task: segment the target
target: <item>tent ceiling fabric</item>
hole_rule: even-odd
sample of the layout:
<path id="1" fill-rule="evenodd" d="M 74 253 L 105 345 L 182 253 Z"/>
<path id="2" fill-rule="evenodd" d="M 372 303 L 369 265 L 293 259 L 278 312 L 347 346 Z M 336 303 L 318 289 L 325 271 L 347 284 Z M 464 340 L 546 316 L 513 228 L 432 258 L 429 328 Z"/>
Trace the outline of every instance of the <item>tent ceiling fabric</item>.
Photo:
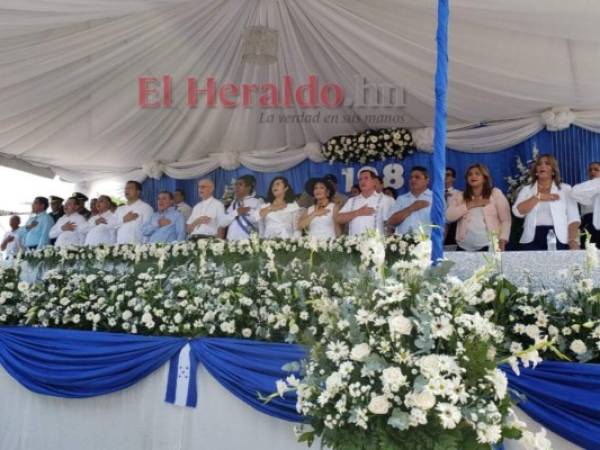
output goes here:
<path id="1" fill-rule="evenodd" d="M 91 179 L 116 173 L 146 175 L 163 173 L 189 178 L 219 167 L 235 167 L 240 163 L 257 170 L 281 170 L 308 158 L 319 159 L 313 143 L 369 127 L 365 116 L 370 113 L 403 114 L 404 127 L 419 128 L 432 126 L 434 97 L 436 2 L 429 0 L 119 0 L 0 0 L 0 155 L 53 170 L 68 179 Z M 541 114 L 556 106 L 572 108 L 559 118 L 600 132 L 600 32 L 600 2 L 593 0 L 454 0 L 451 5 L 449 90 L 448 107 L 449 121 L 448 146 L 467 151 L 491 151 L 513 144 L 549 124 Z M 356 112 L 364 120 L 354 123 L 279 123 L 278 114 L 302 114 L 300 107 L 275 110 L 275 123 L 260 123 L 261 114 L 273 111 L 256 107 L 186 107 L 186 76 L 197 77 L 200 88 L 211 75 L 219 83 L 282 84 L 283 75 L 291 75 L 297 83 L 307 83 L 309 75 L 316 75 L 320 83 L 339 83 L 352 98 L 357 76 L 371 83 L 393 84 L 405 88 L 407 104 L 402 109 L 343 107 L 335 111 L 341 116 Z M 266 25 L 279 31 L 278 62 L 264 66 L 241 63 L 242 36 L 245 26 Z M 138 104 L 138 76 L 173 76 L 173 107 L 169 109 L 142 109 Z M 483 129 L 471 125 L 495 121 Z M 319 109 L 307 109 L 304 113 L 315 114 Z"/>

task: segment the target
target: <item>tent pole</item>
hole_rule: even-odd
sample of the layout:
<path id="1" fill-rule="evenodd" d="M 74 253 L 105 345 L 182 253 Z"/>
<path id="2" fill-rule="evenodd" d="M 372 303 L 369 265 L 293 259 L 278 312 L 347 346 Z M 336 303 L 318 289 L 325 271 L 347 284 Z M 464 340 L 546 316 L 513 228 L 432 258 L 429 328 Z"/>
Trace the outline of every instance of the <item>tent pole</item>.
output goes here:
<path id="1" fill-rule="evenodd" d="M 435 80 L 435 127 L 433 151 L 432 183 L 433 201 L 431 211 L 431 220 L 433 227 L 431 235 L 432 241 L 432 261 L 434 265 L 443 255 L 443 249 L 445 218 L 445 201 L 444 197 L 445 187 L 446 145 L 446 104 L 447 100 L 448 40 L 449 0 L 438 0 L 437 31 L 436 35 L 437 49 L 437 58 Z"/>

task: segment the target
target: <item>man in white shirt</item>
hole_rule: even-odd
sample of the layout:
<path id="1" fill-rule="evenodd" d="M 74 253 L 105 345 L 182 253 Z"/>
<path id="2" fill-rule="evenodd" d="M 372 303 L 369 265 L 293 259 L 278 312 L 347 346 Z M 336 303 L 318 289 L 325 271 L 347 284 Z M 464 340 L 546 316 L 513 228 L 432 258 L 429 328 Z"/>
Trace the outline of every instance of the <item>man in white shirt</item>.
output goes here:
<path id="1" fill-rule="evenodd" d="M 176 189 L 174 193 L 174 197 L 175 207 L 184 217 L 185 221 L 189 219 L 192 209 L 190 205 L 185 202 L 185 192 L 181 189 Z"/>
<path id="2" fill-rule="evenodd" d="M 397 198 L 391 212 L 388 222 L 389 226 L 395 226 L 395 233 L 400 235 L 412 232 L 417 230 L 422 226 L 425 232 L 430 235 L 430 217 L 432 198 L 432 192 L 428 189 L 429 177 L 427 170 L 423 167 L 419 166 L 414 166 L 410 172 L 409 185 L 409 192 Z"/>
<path id="3" fill-rule="evenodd" d="M 259 211 L 263 204 L 263 200 L 255 197 L 254 192 L 256 181 L 254 176 L 250 175 L 245 175 L 238 178 L 235 184 L 235 199 L 220 220 L 219 226 L 228 228 L 226 236 L 228 240 L 235 240 L 248 239 L 252 233 L 257 233 L 258 229 L 258 225 L 255 219 L 256 215 L 254 212 Z"/>
<path id="4" fill-rule="evenodd" d="M 111 202 L 110 198 L 104 195 L 100 195 L 97 200 L 96 205 L 97 214 L 90 217 L 87 222 L 85 244 L 86 246 L 109 245 L 114 245 L 116 241 L 116 229 L 119 223 L 116 214 L 111 211 Z"/>
<path id="5" fill-rule="evenodd" d="M 127 204 L 119 207 L 115 213 L 118 219 L 116 244 L 139 244 L 143 242 L 143 238 L 142 227 L 145 222 L 148 221 L 153 213 L 153 208 L 148 204 L 144 202 L 140 199 L 142 186 L 138 181 L 127 181 L 125 188 L 125 196 L 127 200 Z"/>
<path id="6" fill-rule="evenodd" d="M 385 228 L 385 223 L 389 217 L 391 209 L 394 203 L 394 199 L 381 193 L 376 193 L 376 180 L 377 174 L 372 171 L 367 169 L 359 172 L 359 183 L 361 194 L 350 199 L 346 203 L 336 216 L 336 221 L 341 225 L 348 224 L 349 235 L 359 235 L 370 229 L 376 229 L 383 236 Z"/>
<path id="7" fill-rule="evenodd" d="M 214 183 L 208 179 L 203 179 L 198 182 L 198 190 L 201 201 L 195 205 L 187 222 L 187 231 L 191 237 L 201 238 L 204 237 L 217 237 L 219 222 L 224 213 L 224 207 L 222 203 L 213 197 L 214 187 Z"/>
<path id="8" fill-rule="evenodd" d="M 0 245 L 0 249 L 3 253 L 4 259 L 11 259 L 15 257 L 21 249 L 20 241 L 18 236 L 20 223 L 21 221 L 19 216 L 14 215 L 10 217 L 9 221 L 9 225 L 11 230 L 7 232 L 4 236 Z"/>
<path id="9" fill-rule="evenodd" d="M 70 197 L 66 202 L 64 206 L 64 210 L 65 214 L 58 220 L 50 230 L 49 237 L 56 240 L 54 245 L 57 247 L 76 246 L 84 244 L 85 230 L 87 225 L 86 220 L 82 215 L 78 213 L 80 206 L 78 199 L 74 197 Z"/>

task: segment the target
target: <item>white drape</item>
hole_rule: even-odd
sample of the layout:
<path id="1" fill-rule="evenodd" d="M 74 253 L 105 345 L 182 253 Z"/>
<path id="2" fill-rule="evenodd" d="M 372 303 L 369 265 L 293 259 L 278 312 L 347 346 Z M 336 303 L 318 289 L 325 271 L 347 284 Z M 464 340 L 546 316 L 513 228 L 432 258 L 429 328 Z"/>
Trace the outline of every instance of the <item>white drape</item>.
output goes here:
<path id="1" fill-rule="evenodd" d="M 164 402 L 166 379 L 169 368 L 167 364 L 137 384 L 123 391 L 104 396 L 87 399 L 64 399 L 34 394 L 22 387 L 0 367 L 0 450 L 107 450 L 230 450 L 234 449 L 255 450 L 307 450 L 306 444 L 297 444 L 291 423 L 269 417 L 249 407 L 227 391 L 200 365 L 198 372 L 198 408 L 190 408 L 175 406 Z"/>
<path id="2" fill-rule="evenodd" d="M 166 365 L 132 387 L 113 394 L 87 399 L 64 399 L 34 394 L 21 386 L 0 367 L 0 450 L 30 450 L 34 449 L 55 450 L 208 450 L 307 450 L 306 444 L 297 444 L 290 423 L 269 417 L 252 409 L 227 391 L 200 365 L 198 372 L 198 408 L 188 408 L 175 406 L 163 402 L 168 369 Z M 577 449 L 578 447 L 550 432 L 549 436 L 555 450 Z M 517 416 L 528 423 L 529 430 L 538 431 L 540 426 L 521 412 Z M 525 450 L 518 442 L 511 441 L 504 444 L 507 450 Z M 315 442 L 312 449 L 320 448 Z"/>
<path id="3" fill-rule="evenodd" d="M 307 158 L 306 145 L 367 128 L 394 125 L 418 129 L 432 125 L 436 2 L 432 0 L 282 0 L 275 2 L 264 0 L 74 0 L 0 0 L 0 155 L 49 168 L 73 181 L 136 173 L 142 176 L 164 173 L 183 178 L 197 177 L 217 167 L 234 168 L 240 163 L 256 170 L 276 171 L 286 169 Z M 571 123 L 600 132 L 600 37 L 596 25 L 600 20 L 600 3 L 592 0 L 558 0 L 534 1 L 458 0 L 452 3 L 450 33 L 449 122 L 448 146 L 463 151 L 493 151 L 513 145 L 537 131 Z M 356 79 L 405 87 L 406 107 L 368 108 L 347 105 L 337 109 L 296 107 L 279 109 L 207 107 L 187 108 L 185 100 L 186 76 L 197 76 L 200 87 L 213 75 L 219 86 L 227 82 L 282 85 L 282 76 L 291 75 L 297 83 L 306 83 L 312 73 L 322 83 L 338 83 L 356 104 Z M 262 24 L 280 31 L 278 62 L 269 66 L 241 65 L 242 32 L 245 26 Z M 137 76 L 173 75 L 173 108 L 142 109 L 138 106 Z M 318 122 L 284 121 L 279 115 L 299 114 L 322 115 Z M 388 118 L 373 124 L 369 118 L 381 113 L 402 119 L 400 124 Z M 323 115 L 337 114 L 338 123 L 326 122 Z M 571 112 L 551 112 L 552 107 L 571 107 Z M 273 123 L 264 122 L 263 113 L 274 113 Z M 344 119 L 357 114 L 357 122 Z"/>

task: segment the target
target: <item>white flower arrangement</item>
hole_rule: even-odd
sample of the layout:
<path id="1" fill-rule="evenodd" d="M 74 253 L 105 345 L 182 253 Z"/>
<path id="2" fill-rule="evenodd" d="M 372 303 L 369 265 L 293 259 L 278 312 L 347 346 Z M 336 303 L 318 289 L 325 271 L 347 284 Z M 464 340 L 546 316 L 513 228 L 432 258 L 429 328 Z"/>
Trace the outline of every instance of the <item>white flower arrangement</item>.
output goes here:
<path id="1" fill-rule="evenodd" d="M 0 269 L 0 325 L 25 325 L 163 335 L 236 337 L 281 342 L 300 342 L 311 346 L 310 358 L 302 364 L 303 378 L 291 375 L 272 388 L 280 395 L 297 389 L 299 410 L 310 417 L 314 431 L 300 438 L 308 441 L 316 434 L 333 449 L 438 448 L 476 448 L 520 435 L 523 428 L 513 421 L 505 374 L 497 369 L 498 363 L 509 363 L 518 374 L 519 367 L 535 366 L 544 358 L 565 357 L 583 362 L 600 360 L 600 296 L 583 268 L 569 272 L 562 292 L 534 291 L 528 286 L 515 287 L 497 272 L 493 260 L 465 281 L 429 269 L 431 244 L 408 236 L 383 238 L 373 235 L 329 240 L 262 241 L 257 238 L 236 242 L 206 240 L 171 244 L 90 248 L 50 249 L 27 253 L 10 268 Z M 53 267 L 32 283 L 20 279 L 22 267 L 37 264 Z M 524 433 L 525 442 L 546 442 L 544 436 Z M 596 266 L 590 261 L 588 271 Z"/>
<path id="2" fill-rule="evenodd" d="M 516 200 L 519 190 L 524 186 L 531 183 L 530 176 L 530 170 L 531 166 L 535 161 L 539 154 L 539 150 L 535 144 L 532 153 L 532 158 L 524 163 L 523 162 L 520 157 L 516 157 L 517 173 L 515 176 L 510 176 L 505 178 L 508 184 L 507 198 L 512 205 Z"/>
<path id="3" fill-rule="evenodd" d="M 406 154 L 410 154 L 414 152 L 415 148 L 412 136 L 409 130 L 402 128 L 397 128 L 393 129 L 387 129 L 367 130 L 363 132 L 352 135 L 333 137 L 323 144 L 321 149 L 323 157 L 331 162 L 340 161 L 346 163 L 358 162 L 363 164 L 371 161 L 384 160 L 388 158 L 392 158 L 403 159 Z"/>

